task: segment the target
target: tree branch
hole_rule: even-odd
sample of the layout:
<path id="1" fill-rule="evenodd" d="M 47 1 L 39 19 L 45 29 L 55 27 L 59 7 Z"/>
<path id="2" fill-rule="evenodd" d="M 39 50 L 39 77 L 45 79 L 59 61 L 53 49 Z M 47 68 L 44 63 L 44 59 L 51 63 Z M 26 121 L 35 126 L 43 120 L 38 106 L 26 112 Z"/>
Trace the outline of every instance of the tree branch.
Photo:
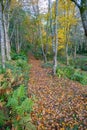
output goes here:
<path id="1" fill-rule="evenodd" d="M 78 8 L 80 8 L 80 6 L 77 2 L 76 0 L 70 0 L 75 3 Z"/>

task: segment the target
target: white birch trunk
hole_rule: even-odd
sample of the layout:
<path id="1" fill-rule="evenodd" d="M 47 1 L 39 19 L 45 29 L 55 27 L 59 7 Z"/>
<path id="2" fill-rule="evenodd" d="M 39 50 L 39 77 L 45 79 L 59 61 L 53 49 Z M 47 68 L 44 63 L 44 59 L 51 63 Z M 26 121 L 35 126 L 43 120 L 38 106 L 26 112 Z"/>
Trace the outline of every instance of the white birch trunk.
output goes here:
<path id="1" fill-rule="evenodd" d="M 10 42 L 8 34 L 8 27 L 7 27 L 5 15 L 3 14 L 4 27 L 5 34 L 5 38 L 6 50 L 6 54 L 7 60 L 11 60 L 10 51 Z"/>
<path id="2" fill-rule="evenodd" d="M 57 58 L 58 44 L 58 0 L 56 0 L 56 4 L 55 17 L 56 15 L 55 20 L 55 47 L 54 52 L 53 65 L 53 75 L 57 74 L 56 73 L 57 65 Z"/>
<path id="3" fill-rule="evenodd" d="M 4 37 L 4 33 L 3 22 L 3 18 L 2 5 L 0 1 L 0 30 L 1 40 L 0 38 L 1 46 L 1 52 L 2 66 L 4 70 L 5 68 L 5 50 Z"/>

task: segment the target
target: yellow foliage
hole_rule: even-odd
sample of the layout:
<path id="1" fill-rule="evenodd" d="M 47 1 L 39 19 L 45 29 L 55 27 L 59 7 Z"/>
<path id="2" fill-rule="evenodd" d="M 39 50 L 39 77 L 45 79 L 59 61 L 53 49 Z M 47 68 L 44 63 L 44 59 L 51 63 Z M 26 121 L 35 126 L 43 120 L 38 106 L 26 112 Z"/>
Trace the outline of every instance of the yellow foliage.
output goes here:
<path id="1" fill-rule="evenodd" d="M 2 74 L 0 74 L 0 82 L 2 82 L 4 77 L 4 75 Z"/>
<path id="2" fill-rule="evenodd" d="M 59 24 L 58 37 L 59 44 L 58 49 L 60 50 L 65 48 L 66 43 L 71 44 L 70 41 L 70 37 L 69 33 L 70 35 L 70 31 L 73 25 L 74 26 L 77 24 L 78 20 L 75 16 L 75 5 L 69 0 L 59 0 L 59 8 L 58 6 L 59 12 L 58 20 Z"/>
<path id="3" fill-rule="evenodd" d="M 17 0 L 11 0 L 11 4 L 10 5 L 11 9 L 13 9 L 17 7 L 21 6 L 21 2 L 20 4 Z"/>

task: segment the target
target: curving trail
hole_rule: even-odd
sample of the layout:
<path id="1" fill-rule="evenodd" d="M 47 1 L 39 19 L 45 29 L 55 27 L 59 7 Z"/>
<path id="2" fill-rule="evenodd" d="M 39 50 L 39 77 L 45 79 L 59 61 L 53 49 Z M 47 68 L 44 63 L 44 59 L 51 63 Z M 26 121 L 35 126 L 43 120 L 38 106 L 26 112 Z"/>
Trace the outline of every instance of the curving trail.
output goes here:
<path id="1" fill-rule="evenodd" d="M 79 83 L 71 81 L 70 80 L 61 78 L 61 79 L 56 77 L 52 77 L 50 73 L 51 73 L 51 70 L 48 68 L 42 68 L 41 66 L 41 62 L 40 60 L 36 60 L 33 56 L 30 56 L 29 64 L 32 64 L 32 67 L 30 73 L 30 77 L 28 91 L 29 96 L 31 97 L 35 96 L 36 100 L 35 101 L 35 105 L 34 105 L 32 114 L 31 114 L 33 122 L 36 125 L 37 129 L 38 130 L 66 130 L 66 129 L 69 125 L 70 129 L 76 125 L 80 126 L 79 127 L 79 130 L 86 130 L 87 109 L 86 104 L 87 106 L 87 91 L 86 86 L 84 87 L 79 84 Z"/>

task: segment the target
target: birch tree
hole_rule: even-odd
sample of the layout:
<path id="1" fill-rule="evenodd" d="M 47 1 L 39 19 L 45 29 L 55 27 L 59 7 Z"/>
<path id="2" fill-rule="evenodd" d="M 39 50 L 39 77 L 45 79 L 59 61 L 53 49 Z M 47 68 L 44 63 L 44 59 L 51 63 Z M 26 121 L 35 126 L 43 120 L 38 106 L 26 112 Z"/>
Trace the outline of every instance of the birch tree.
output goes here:
<path id="1" fill-rule="evenodd" d="M 4 28 L 5 38 L 6 52 L 6 54 L 7 60 L 11 60 L 10 51 L 11 51 L 10 48 L 11 50 L 10 45 L 10 41 L 8 33 L 9 33 L 9 14 L 10 4 L 10 0 L 6 0 L 4 5 L 2 6 L 4 6 L 3 15 Z"/>
<path id="2" fill-rule="evenodd" d="M 56 4 L 55 13 L 55 40 L 53 54 L 53 74 L 55 75 L 56 74 L 57 62 L 57 58 L 58 44 L 58 0 L 56 0 Z"/>
<path id="3" fill-rule="evenodd" d="M 53 21 L 52 14 L 52 0 L 48 0 L 49 4 L 49 8 L 50 18 L 50 28 L 52 40 L 52 44 L 53 54 L 53 75 L 57 74 L 56 73 L 57 63 L 57 57 L 58 43 L 58 0 L 56 0 L 56 4 L 55 13 L 55 21 Z M 55 22 L 55 25 L 53 25 L 53 22 Z"/>
<path id="4" fill-rule="evenodd" d="M 5 46 L 4 37 L 4 33 L 3 20 L 3 8 L 1 0 L 0 3 L 0 35 L 1 49 L 1 54 L 2 64 L 3 70 L 5 67 Z"/>

